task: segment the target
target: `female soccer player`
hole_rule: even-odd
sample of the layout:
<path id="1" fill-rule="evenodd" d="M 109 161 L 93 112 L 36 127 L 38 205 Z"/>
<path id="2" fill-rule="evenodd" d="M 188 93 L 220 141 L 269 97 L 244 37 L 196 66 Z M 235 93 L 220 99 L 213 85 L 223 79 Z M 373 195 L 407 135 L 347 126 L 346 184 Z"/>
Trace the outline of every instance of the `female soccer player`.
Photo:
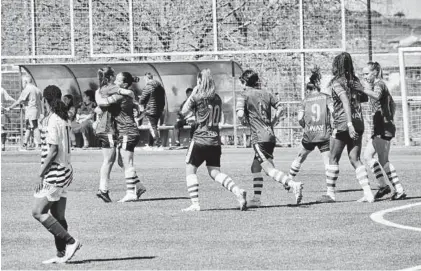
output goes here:
<path id="1" fill-rule="evenodd" d="M 120 200 L 117 202 L 126 202 L 138 200 L 142 194 L 146 191 L 145 187 L 141 184 L 138 177 L 133 164 L 134 158 L 134 149 L 137 145 L 140 139 L 140 136 L 134 116 L 134 110 L 136 106 L 134 102 L 134 93 L 131 96 L 118 94 L 114 94 L 106 98 L 100 97 L 97 101 L 99 106 L 103 107 L 107 107 L 111 105 L 116 104 L 120 107 L 117 114 L 114 119 L 118 133 L 118 154 L 121 154 L 123 158 L 123 162 L 121 166 L 124 167 L 127 190 L 126 195 Z M 133 77 L 129 72 L 122 72 L 117 75 L 114 83 L 117 88 L 122 88 L 125 90 L 118 90 L 118 93 L 124 92 L 127 93 L 127 89 L 135 82 L 139 81 L 139 77 Z M 111 90 L 108 94 L 114 93 Z"/>
<path id="2" fill-rule="evenodd" d="M 396 128 L 394 122 L 395 104 L 391 95 L 386 85 L 383 80 L 382 69 L 379 63 L 375 62 L 369 62 L 363 70 L 364 78 L 366 82 L 364 93 L 370 97 L 370 101 L 372 114 L 372 136 L 366 147 L 364 154 L 364 158 L 370 167 L 378 182 L 380 187 L 375 196 L 376 199 L 382 197 L 391 192 L 390 188 L 385 181 L 382 169 L 384 169 L 390 182 L 396 190 L 390 199 L 395 200 L 405 199 L 406 195 L 395 170 L 394 166 L 389 162 L 390 142 L 395 135 Z M 374 158 L 377 153 L 378 161 Z"/>
<path id="3" fill-rule="evenodd" d="M 37 220 L 49 231 L 54 235 L 57 252 L 57 256 L 49 260 L 44 261 L 45 264 L 58 263 L 64 263 L 71 259 L 77 250 L 81 247 L 81 243 L 70 235 L 67 230 L 68 226 L 65 216 L 67 189 L 73 179 L 73 171 L 70 160 L 70 127 L 68 123 L 68 114 L 66 106 L 61 100 L 61 90 L 56 86 L 50 84 L 43 92 L 44 103 L 48 113 L 43 120 L 41 135 L 41 167 L 40 174 L 41 182 L 38 186 L 34 195 L 36 199 L 32 211 L 33 217 Z"/>
<path id="4" fill-rule="evenodd" d="M 369 97 L 361 92 L 363 88 L 358 78 L 355 75 L 352 59 L 349 53 L 343 52 L 335 57 L 333 62 L 332 69 L 333 77 L 328 85 L 332 90 L 332 96 L 334 104 L 334 128 L 331 140 L 329 166 L 327 167 L 326 174 L 328 180 L 333 190 L 325 197 L 320 201 L 329 201 L 336 200 L 330 195 L 334 194 L 334 188 L 339 175 L 339 161 L 344 148 L 347 147 L 348 155 L 351 164 L 355 169 L 356 177 L 364 192 L 364 197 L 357 201 L 362 202 L 374 202 L 374 195 L 372 194 L 366 169 L 360 159 L 362 143 L 362 137 L 364 130 L 364 123 L 361 106 L 361 102 L 367 102 Z"/>
<path id="5" fill-rule="evenodd" d="M 259 84 L 259 79 L 258 74 L 251 70 L 246 70 L 240 78 L 240 82 L 244 89 L 241 95 L 239 95 L 237 102 L 237 115 L 243 124 L 250 125 L 251 131 L 251 139 L 255 154 L 251 167 L 253 177 L 254 197 L 247 207 L 255 208 L 260 207 L 261 203 L 260 198 L 263 185 L 263 178 L 261 173 L 262 169 L 269 176 L 286 187 L 292 187 L 298 205 L 302 199 L 302 183 L 293 181 L 290 177 L 274 167 L 273 158 L 273 154 L 276 143 L 276 138 L 274 134 L 273 127 L 278 121 L 283 111 L 280 101 L 273 96 L 270 92 L 260 89 Z M 276 114 L 274 119 L 271 118 L 271 111 L 272 107 L 276 109 Z"/>
<path id="6" fill-rule="evenodd" d="M 333 120 L 333 101 L 329 95 L 320 92 L 320 85 L 321 75 L 319 69 L 316 67 L 312 72 L 309 83 L 307 85 L 308 92 L 303 102 L 299 111 L 298 118 L 300 124 L 304 130 L 302 142 L 302 149 L 291 165 L 289 172 L 289 177 L 294 178 L 300 170 L 302 164 L 310 153 L 317 147 L 322 155 L 323 161 L 326 169 L 329 164 L 330 149 L 329 145 L 332 131 L 331 128 L 331 120 Z M 335 197 L 329 180 L 327 180 L 327 193 L 333 200 Z"/>
<path id="7" fill-rule="evenodd" d="M 193 138 L 188 150 L 186 158 L 186 176 L 187 188 L 192 202 L 191 206 L 182 211 L 200 211 L 198 192 L 199 185 L 196 173 L 199 166 L 205 161 L 209 174 L 211 178 L 236 195 L 239 202 L 241 211 L 246 210 L 246 191 L 237 186 L 230 177 L 220 171 L 221 144 L 219 126 L 222 110 L 222 101 L 219 95 L 215 93 L 215 85 L 210 69 L 204 69 L 197 75 L 197 86 L 182 108 L 181 115 L 186 116 L 191 110 L 196 116 L 197 127 L 194 133 Z"/>

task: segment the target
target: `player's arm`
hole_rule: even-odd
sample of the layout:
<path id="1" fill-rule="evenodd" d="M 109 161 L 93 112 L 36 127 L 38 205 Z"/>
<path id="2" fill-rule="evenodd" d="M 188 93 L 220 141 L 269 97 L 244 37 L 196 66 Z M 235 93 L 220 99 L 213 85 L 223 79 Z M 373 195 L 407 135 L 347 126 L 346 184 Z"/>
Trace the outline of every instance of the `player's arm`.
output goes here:
<path id="1" fill-rule="evenodd" d="M 149 85 L 146 85 L 142 92 L 141 96 L 140 97 L 139 102 L 141 106 L 145 107 L 150 98 L 151 94 L 153 90 L 153 86 Z"/>
<path id="2" fill-rule="evenodd" d="M 194 111 L 195 104 L 194 95 L 195 92 L 193 90 L 193 92 L 190 96 L 186 101 L 183 106 L 180 112 L 181 117 L 185 118 Z"/>
<path id="3" fill-rule="evenodd" d="M 337 94 L 343 105 L 347 123 L 349 133 L 351 138 L 356 139 L 359 135 L 356 133 L 352 123 L 352 117 L 350 100 L 349 100 L 347 95 L 346 94 L 346 90 L 338 83 L 336 83 L 333 88 L 333 91 Z"/>
<path id="4" fill-rule="evenodd" d="M 301 127 L 304 128 L 305 128 L 305 120 L 304 118 L 305 114 L 304 101 L 300 106 L 298 112 L 298 121 Z"/>
<path id="5" fill-rule="evenodd" d="M 333 113 L 334 111 L 333 100 L 330 96 L 327 100 L 327 107 L 330 121 L 330 125 L 333 129 L 334 125 L 334 118 Z"/>
<path id="6" fill-rule="evenodd" d="M 236 106 L 236 113 L 239 120 L 242 125 L 248 125 L 245 113 L 246 107 L 247 98 L 245 95 L 241 94 L 237 97 Z"/>
<path id="7" fill-rule="evenodd" d="M 28 97 L 30 93 L 29 92 L 26 87 L 22 92 L 18 99 L 10 106 L 5 110 L 9 110 L 17 106 L 17 105 L 22 103 L 27 100 Z"/>
<path id="8" fill-rule="evenodd" d="M 120 102 L 124 97 L 123 95 L 118 94 L 114 94 L 106 98 L 101 97 L 98 101 L 97 99 L 97 104 L 101 107 L 107 107 L 111 105 L 111 104 L 115 104 Z"/>
<path id="9" fill-rule="evenodd" d="M 275 115 L 272 121 L 272 126 L 276 126 L 284 115 L 284 108 L 282 105 L 281 101 L 272 94 L 270 94 L 270 105 L 274 108 L 276 109 Z"/>
<path id="10" fill-rule="evenodd" d="M 371 98 L 377 100 L 378 100 L 381 98 L 382 92 L 382 88 L 378 85 L 380 84 L 375 84 L 374 86 L 371 84 L 367 82 L 364 85 L 364 91 L 363 93 L 367 95 Z"/>

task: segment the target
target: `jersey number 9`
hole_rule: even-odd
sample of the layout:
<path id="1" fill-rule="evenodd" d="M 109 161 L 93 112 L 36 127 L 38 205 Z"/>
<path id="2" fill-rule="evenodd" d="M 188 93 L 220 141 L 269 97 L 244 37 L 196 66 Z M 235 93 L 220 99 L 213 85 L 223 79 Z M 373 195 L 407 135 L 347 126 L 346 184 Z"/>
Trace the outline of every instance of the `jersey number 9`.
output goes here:
<path id="1" fill-rule="evenodd" d="M 209 110 L 208 121 L 208 127 L 218 126 L 219 122 L 220 122 L 221 114 L 221 110 L 219 105 L 211 106 L 213 105 L 208 105 Z"/>
<path id="2" fill-rule="evenodd" d="M 320 120 L 321 110 L 320 105 L 318 104 L 314 104 L 311 106 L 311 110 L 313 114 L 312 117 L 313 122 L 318 122 Z"/>

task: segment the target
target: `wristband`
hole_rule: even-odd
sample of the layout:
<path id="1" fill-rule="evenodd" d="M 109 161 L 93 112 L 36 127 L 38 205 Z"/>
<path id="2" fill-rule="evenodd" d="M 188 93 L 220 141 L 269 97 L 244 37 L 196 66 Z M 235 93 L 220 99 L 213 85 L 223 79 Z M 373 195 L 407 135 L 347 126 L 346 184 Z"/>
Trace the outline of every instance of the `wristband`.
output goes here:
<path id="1" fill-rule="evenodd" d="M 347 125 L 349 127 L 351 127 L 353 125 L 352 122 L 348 122 Z"/>

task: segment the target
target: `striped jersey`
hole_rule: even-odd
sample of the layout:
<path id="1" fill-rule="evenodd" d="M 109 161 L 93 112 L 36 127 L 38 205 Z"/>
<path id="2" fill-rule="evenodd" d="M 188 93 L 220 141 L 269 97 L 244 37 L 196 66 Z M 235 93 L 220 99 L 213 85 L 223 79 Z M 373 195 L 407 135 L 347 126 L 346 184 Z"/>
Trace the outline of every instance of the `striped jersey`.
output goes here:
<path id="1" fill-rule="evenodd" d="M 379 80 L 374 83 L 373 90 L 379 98 L 377 99 L 370 97 L 370 101 L 371 111 L 373 119 L 372 132 L 373 135 L 381 135 L 389 137 L 395 137 L 396 128 L 394 122 L 395 107 L 396 107 L 395 103 L 386 85 L 383 80 Z"/>
<path id="2" fill-rule="evenodd" d="M 254 144 L 258 142 L 269 142 L 276 143 L 276 137 L 275 137 L 271 121 L 272 121 L 271 113 L 272 107 L 276 109 L 281 106 L 280 101 L 270 92 L 252 88 L 248 88 L 238 96 L 236 104 L 236 111 L 242 110 L 244 111 L 246 120 L 249 124 L 251 129 L 251 143 Z"/>
<path id="3" fill-rule="evenodd" d="M 71 128 L 68 121 L 61 119 L 56 113 L 51 113 L 42 120 L 43 124 L 41 128 L 41 165 L 43 165 L 50 149 L 50 145 L 58 145 L 58 152 L 53 161 L 44 179 L 47 183 L 61 187 L 68 185 L 71 180 L 72 171 L 71 160 L 71 151 L 70 130 Z"/>
<path id="4" fill-rule="evenodd" d="M 196 121 L 197 127 L 193 135 L 193 139 L 195 143 L 202 145 L 213 146 L 217 146 L 221 145 L 220 136 L 219 123 L 221 119 L 222 111 L 222 101 L 219 95 L 215 94 L 212 98 L 199 98 L 196 93 L 186 101 L 188 110 L 194 113 L 196 117 Z"/>
<path id="5" fill-rule="evenodd" d="M 348 129 L 346 116 L 342 101 L 340 99 L 340 95 L 346 94 L 350 103 L 352 123 L 354 128 L 356 132 L 360 133 L 364 133 L 364 122 L 361 105 L 362 102 L 368 102 L 368 96 L 362 93 L 363 89 L 362 84 L 358 81 L 353 81 L 349 85 L 345 79 L 334 80 L 331 87 L 332 89 L 332 94 L 334 109 L 333 115 L 334 119 L 334 128 L 338 131 L 347 131 Z"/>
<path id="6" fill-rule="evenodd" d="M 333 102 L 330 96 L 324 93 L 318 92 L 313 91 L 307 95 L 303 101 L 300 110 L 304 113 L 303 118 L 303 125 L 304 131 L 303 138 L 305 142 L 313 143 L 328 141 L 331 135 L 330 116 L 330 112 L 333 108 Z"/>
<path id="7" fill-rule="evenodd" d="M 136 122 L 134 118 L 134 109 L 136 106 L 132 97 L 118 94 L 115 94 L 107 98 L 110 104 L 117 104 L 120 108 L 116 111 L 117 115 L 114 118 L 116 123 L 116 127 L 119 135 L 139 135 L 139 131 Z"/>

